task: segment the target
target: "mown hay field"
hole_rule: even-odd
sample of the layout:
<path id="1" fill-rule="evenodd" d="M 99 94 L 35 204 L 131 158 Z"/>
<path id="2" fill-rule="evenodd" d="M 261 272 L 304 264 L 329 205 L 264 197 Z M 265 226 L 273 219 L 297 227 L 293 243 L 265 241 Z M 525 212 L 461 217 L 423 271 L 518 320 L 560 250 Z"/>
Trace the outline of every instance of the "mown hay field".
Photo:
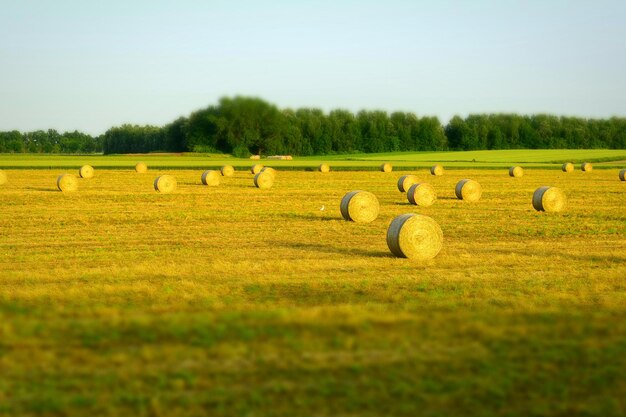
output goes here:
<path id="1" fill-rule="evenodd" d="M 93 178 L 79 180 L 78 192 L 57 192 L 55 181 L 62 170 L 5 170 L 10 181 L 0 189 L 0 415 L 199 416 L 309 416 L 590 415 L 617 416 L 626 413 L 626 211 L 626 186 L 615 169 L 565 173 L 558 168 L 526 170 L 522 178 L 510 178 L 506 167 L 500 170 L 446 169 L 444 176 L 432 176 L 427 168 L 410 171 L 329 172 L 277 171 L 272 189 L 258 190 L 249 171 L 238 170 L 215 187 L 201 185 L 202 170 L 135 171 L 97 169 Z M 409 211 L 430 216 L 440 224 L 445 241 L 437 257 L 424 263 L 392 257 L 385 241 L 387 227 L 393 218 Z M 378 218 L 369 224 L 344 221 L 339 208 L 342 197 L 353 189 L 373 192 L 381 204 Z M 438 198 L 431 207 L 414 207 L 396 187 L 398 176 L 412 173 L 435 188 Z M 532 193 L 543 184 L 558 187 L 567 195 L 567 207 L 557 214 L 534 211 Z M 475 179 L 482 187 L 482 198 L 473 204 L 456 199 L 454 187 L 463 178 Z M 175 176 L 179 187 L 169 195 L 154 192 L 153 179 L 163 173 Z"/>

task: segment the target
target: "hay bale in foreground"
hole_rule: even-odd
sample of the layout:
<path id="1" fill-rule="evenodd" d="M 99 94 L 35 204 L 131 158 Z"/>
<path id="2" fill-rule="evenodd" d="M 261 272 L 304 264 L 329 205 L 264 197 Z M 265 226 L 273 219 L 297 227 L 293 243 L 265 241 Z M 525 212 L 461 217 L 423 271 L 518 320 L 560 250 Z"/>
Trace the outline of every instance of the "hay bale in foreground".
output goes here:
<path id="1" fill-rule="evenodd" d="M 461 179 L 457 184 L 455 188 L 455 193 L 457 198 L 469 202 L 473 202 L 477 201 L 481 198 L 482 192 L 482 187 L 477 181 L 469 179 Z"/>
<path id="2" fill-rule="evenodd" d="M 574 166 L 573 164 L 568 162 L 569 163 L 564 163 L 562 166 L 562 171 L 568 173 L 569 173 L 574 171 Z"/>
<path id="3" fill-rule="evenodd" d="M 393 220 L 390 225 L 387 232 L 387 244 L 390 250 L 395 256 L 418 260 L 426 260 L 434 258 L 440 251 L 443 245 L 443 233 L 436 221 L 429 217 L 412 213 L 400 215 Z"/>
<path id="4" fill-rule="evenodd" d="M 509 167 L 509 176 L 517 178 L 522 177 L 524 173 L 523 170 L 523 168 L 519 166 Z"/>
<path id="5" fill-rule="evenodd" d="M 275 177 L 276 175 L 276 170 L 274 168 L 270 167 L 263 167 L 261 170 L 261 172 L 266 172 L 270 174 Z"/>
<path id="6" fill-rule="evenodd" d="M 380 166 L 380 170 L 383 172 L 387 173 L 392 172 L 393 168 L 391 164 L 389 163 L 384 163 Z"/>
<path id="7" fill-rule="evenodd" d="M 444 172 L 444 169 L 442 165 L 438 164 L 436 164 L 430 168 L 430 171 L 431 175 L 440 176 L 442 176 Z"/>
<path id="8" fill-rule="evenodd" d="M 146 164 L 142 162 L 140 162 L 135 165 L 135 169 L 137 173 L 146 173 L 148 170 L 148 168 Z"/>
<path id="9" fill-rule="evenodd" d="M 318 170 L 319 172 L 326 173 L 330 172 L 330 166 L 328 165 L 329 164 L 323 163 L 319 165 Z"/>
<path id="10" fill-rule="evenodd" d="M 619 177 L 621 181 L 626 181 L 626 169 L 622 169 L 619 173 Z M 2 180 L 0 179 L 0 184 L 2 184 Z M 0 173 L 0 177 L 1 177 L 1 171 Z"/>
<path id="11" fill-rule="evenodd" d="M 262 189 L 268 189 L 272 187 L 273 186 L 274 178 L 274 174 L 273 176 L 270 172 L 264 171 L 266 172 L 260 172 L 255 175 L 254 180 L 254 184 L 257 188 Z"/>
<path id="12" fill-rule="evenodd" d="M 566 199 L 565 195 L 559 188 L 547 186 L 543 186 L 534 191 L 532 201 L 532 205 L 537 211 L 554 212 L 559 212 L 565 207 Z"/>
<path id="13" fill-rule="evenodd" d="M 250 172 L 255 175 L 259 173 L 263 168 L 264 166 L 261 164 L 255 164 L 250 168 Z"/>
<path id="14" fill-rule="evenodd" d="M 397 183 L 397 187 L 400 192 L 407 192 L 413 184 L 414 184 L 418 183 L 418 179 L 415 175 L 407 174 L 409 175 L 404 175 L 399 178 Z"/>
<path id="15" fill-rule="evenodd" d="M 168 175 L 162 175 L 157 177 L 154 181 L 154 189 L 161 193 L 170 193 L 176 190 L 177 186 L 177 182 L 174 176 Z"/>
<path id="16" fill-rule="evenodd" d="M 592 164 L 586 162 L 581 164 L 581 170 L 584 172 L 591 172 L 593 169 Z"/>
<path id="17" fill-rule="evenodd" d="M 358 190 L 347 193 L 342 199 L 340 205 L 340 210 L 342 215 L 345 220 L 352 221 L 359 223 L 369 223 L 376 219 L 379 213 L 379 202 L 376 196 L 370 192 Z"/>
<path id="18" fill-rule="evenodd" d="M 230 177 L 234 175 L 235 169 L 230 165 L 225 165 L 221 167 L 220 172 L 222 176 L 226 177 Z"/>
<path id="19" fill-rule="evenodd" d="M 56 184 L 58 189 L 63 192 L 72 192 L 78 190 L 78 181 L 77 177 L 72 174 L 61 174 L 57 179 Z"/>
<path id="20" fill-rule="evenodd" d="M 418 183 L 411 185 L 407 193 L 407 199 L 411 204 L 416 205 L 423 207 L 427 207 L 432 205 L 436 201 L 437 197 L 436 193 L 434 189 L 430 184 L 426 183 Z"/>
<path id="21" fill-rule="evenodd" d="M 220 179 L 221 175 L 218 171 L 214 170 L 206 170 L 201 176 L 201 178 L 202 184 L 210 186 L 218 186 L 220 183 Z"/>
<path id="22" fill-rule="evenodd" d="M 1 170 L 0 171 L 0 185 L 3 185 L 7 183 L 8 182 L 8 178 L 5 172 Z"/>

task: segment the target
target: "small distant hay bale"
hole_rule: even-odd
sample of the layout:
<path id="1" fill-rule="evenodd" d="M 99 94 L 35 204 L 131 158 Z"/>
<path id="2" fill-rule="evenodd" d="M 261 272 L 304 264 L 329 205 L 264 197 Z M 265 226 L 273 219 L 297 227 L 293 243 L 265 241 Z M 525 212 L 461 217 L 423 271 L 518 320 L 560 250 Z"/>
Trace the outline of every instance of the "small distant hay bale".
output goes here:
<path id="1" fill-rule="evenodd" d="M 91 178 L 94 176 L 94 168 L 89 165 L 85 165 L 79 168 L 79 176 L 84 179 Z"/>
<path id="2" fill-rule="evenodd" d="M 626 169 L 622 169 L 619 173 L 619 177 L 621 181 L 626 181 Z M 0 171 L 0 184 L 2 184 L 1 173 Z"/>
<path id="3" fill-rule="evenodd" d="M 412 185 L 418 183 L 418 178 L 414 175 L 408 174 L 410 175 L 404 175 L 399 178 L 397 183 L 397 187 L 400 192 L 407 192 Z"/>
<path id="4" fill-rule="evenodd" d="M 255 164 L 250 168 L 250 172 L 255 175 L 259 173 L 263 168 L 264 166 L 261 164 Z"/>
<path id="5" fill-rule="evenodd" d="M 383 172 L 387 173 L 392 172 L 393 168 L 391 164 L 389 163 L 384 163 L 380 166 L 380 170 Z"/>
<path id="6" fill-rule="evenodd" d="M 218 186 L 220 183 L 220 179 L 221 175 L 218 171 L 214 170 L 206 170 L 201 176 L 201 178 L 202 184 L 210 186 Z"/>
<path id="7" fill-rule="evenodd" d="M 65 192 L 75 192 L 78 188 L 78 180 L 76 176 L 72 174 L 61 174 L 57 179 L 57 187 L 60 191 Z"/>
<path id="8" fill-rule="evenodd" d="M 393 220 L 390 225 L 387 232 L 387 244 L 392 254 L 398 257 L 403 257 L 422 261 L 434 258 L 440 251 L 443 245 L 443 233 L 436 221 L 429 217 L 412 213 L 400 215 Z"/>
<path id="9" fill-rule="evenodd" d="M 591 172 L 593 169 L 592 164 L 586 162 L 581 164 L 581 170 L 584 172 Z"/>
<path id="10" fill-rule="evenodd" d="M 234 175 L 235 169 L 230 165 L 225 165 L 221 167 L 220 171 L 222 176 L 226 177 L 230 177 Z"/>
<path id="11" fill-rule="evenodd" d="M 270 167 L 263 167 L 261 170 L 261 172 L 266 172 L 270 174 L 275 177 L 276 175 L 276 170 L 274 168 Z"/>
<path id="12" fill-rule="evenodd" d="M 260 155 L 251 155 L 249 159 L 254 160 L 258 160 L 260 159 Z"/>
<path id="13" fill-rule="evenodd" d="M 509 167 L 509 176 L 517 178 L 522 177 L 524 173 L 523 168 L 519 166 Z"/>
<path id="14" fill-rule="evenodd" d="M 411 204 L 416 205 L 423 207 L 428 207 L 434 204 L 437 198 L 436 193 L 434 189 L 430 184 L 426 183 L 418 183 L 411 185 L 407 193 L 407 199 Z"/>
<path id="15" fill-rule="evenodd" d="M 155 178 L 154 183 L 154 189 L 161 193 L 170 193 L 176 190 L 177 186 L 177 182 L 174 176 L 168 175 L 162 175 Z"/>
<path id="16" fill-rule="evenodd" d="M 443 175 L 444 171 L 443 165 L 437 164 L 430 168 L 430 172 L 432 175 L 439 176 Z"/>
<path id="17" fill-rule="evenodd" d="M 376 196 L 370 192 L 358 190 L 347 193 L 342 199 L 340 205 L 340 210 L 342 215 L 345 220 L 352 221 L 359 223 L 369 223 L 376 219 L 379 213 L 379 202 Z"/>
<path id="18" fill-rule="evenodd" d="M 254 184 L 257 188 L 262 189 L 268 189 L 272 187 L 273 185 L 274 180 L 274 176 L 270 172 L 264 171 L 265 172 L 260 172 L 255 175 L 254 180 Z"/>
<path id="19" fill-rule="evenodd" d="M 0 171 L 0 185 L 3 185 L 7 183 L 8 182 L 8 178 L 5 172 L 1 170 Z"/>
<path id="20" fill-rule="evenodd" d="M 135 165 L 135 169 L 137 173 L 146 173 L 148 170 L 148 168 L 146 164 L 142 162 L 140 162 Z"/>
<path id="21" fill-rule="evenodd" d="M 474 202 L 478 201 L 481 197 L 482 193 L 482 187 L 477 181 L 469 179 L 461 179 L 457 184 L 455 188 L 455 193 L 457 198 L 469 202 Z"/>
<path id="22" fill-rule="evenodd" d="M 319 172 L 326 173 L 330 172 L 330 166 L 328 165 L 329 164 L 323 163 L 319 165 L 318 170 Z"/>
<path id="23" fill-rule="evenodd" d="M 543 186 L 534 191 L 532 201 L 532 205 L 537 211 L 554 212 L 560 212 L 565 206 L 566 202 L 566 198 L 563 192 L 559 188 L 547 186 Z"/>
<path id="24" fill-rule="evenodd" d="M 568 173 L 569 173 L 574 171 L 574 166 L 573 164 L 568 162 L 569 163 L 564 163 L 562 166 L 562 171 Z"/>

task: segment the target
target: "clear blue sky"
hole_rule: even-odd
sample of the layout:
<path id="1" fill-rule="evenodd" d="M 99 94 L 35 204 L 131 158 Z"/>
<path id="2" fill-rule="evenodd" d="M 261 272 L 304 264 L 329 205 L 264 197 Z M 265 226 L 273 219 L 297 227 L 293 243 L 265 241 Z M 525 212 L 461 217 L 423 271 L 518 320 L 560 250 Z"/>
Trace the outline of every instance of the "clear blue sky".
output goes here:
<path id="1" fill-rule="evenodd" d="M 255 95 L 281 107 L 318 107 L 327 111 L 333 108 L 398 110 L 437 116 L 445 123 L 455 114 L 490 112 L 548 113 L 589 117 L 626 116 L 626 1 L 616 1 L 348 1 L 213 1 L 111 0 L 99 2 L 72 0 L 0 0 L 0 130 L 75 129 L 98 135 L 111 126 L 126 123 L 162 125 L 199 108 L 216 103 L 221 96 Z"/>

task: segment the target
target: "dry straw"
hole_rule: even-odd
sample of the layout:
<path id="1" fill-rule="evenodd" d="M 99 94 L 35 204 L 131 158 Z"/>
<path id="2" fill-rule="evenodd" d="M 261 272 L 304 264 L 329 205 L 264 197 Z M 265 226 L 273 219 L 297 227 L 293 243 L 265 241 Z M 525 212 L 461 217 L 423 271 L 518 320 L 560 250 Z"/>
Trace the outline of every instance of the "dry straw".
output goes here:
<path id="1" fill-rule="evenodd" d="M 412 185 L 418 183 L 418 178 L 414 175 L 408 174 L 410 175 L 404 175 L 399 178 L 397 183 L 397 187 L 400 192 L 407 192 L 411 186 Z"/>
<path id="2" fill-rule="evenodd" d="M 418 260 L 426 260 L 434 258 L 441 250 L 443 243 L 443 234 L 441 228 L 432 218 L 414 213 L 410 213 L 400 215 L 393 220 L 390 225 L 387 232 L 387 244 L 390 250 L 395 256 Z"/>
<path id="3" fill-rule="evenodd" d="M 538 211 L 553 212 L 560 212 L 565 206 L 566 202 L 566 198 L 563 192 L 559 188 L 547 186 L 542 186 L 535 191 L 533 195 L 532 202 L 533 207 Z"/>
<path id="4" fill-rule="evenodd" d="M 581 170 L 584 172 L 591 172 L 593 169 L 592 164 L 586 162 L 581 164 Z"/>
<path id="5" fill-rule="evenodd" d="M 569 173 L 574 171 L 574 166 L 573 164 L 568 162 L 569 163 L 564 163 L 562 166 L 562 171 L 565 172 Z"/>
<path id="6" fill-rule="evenodd" d="M 78 181 L 76 176 L 71 174 L 61 174 L 57 179 L 57 187 L 60 191 L 65 192 L 72 192 L 78 190 Z"/>
<path id="7" fill-rule="evenodd" d="M 443 175 L 444 171 L 443 165 L 437 164 L 430 168 L 430 172 L 432 175 L 439 176 Z"/>
<path id="8" fill-rule="evenodd" d="M 427 207 L 433 205 L 437 198 L 436 193 L 434 189 L 430 184 L 426 183 L 418 183 L 412 185 L 409 189 L 407 193 L 407 198 L 410 203 L 418 206 Z"/>
<path id="9" fill-rule="evenodd" d="M 6 173 L 4 171 L 0 170 L 0 185 L 3 185 L 7 183 L 8 181 L 8 179 Z"/>
<path id="10" fill-rule="evenodd" d="M 509 167 L 509 176 L 517 178 L 522 177 L 524 173 L 523 168 L 519 166 Z"/>
<path id="11" fill-rule="evenodd" d="M 323 163 L 319 165 L 318 170 L 319 172 L 326 173 L 330 172 L 330 166 L 328 165 L 329 164 Z"/>
<path id="12" fill-rule="evenodd" d="M 340 210 L 342 215 L 345 220 L 361 223 L 369 223 L 376 219 L 379 213 L 379 201 L 375 195 L 366 191 L 356 190 L 348 193 L 341 199 Z"/>
<path id="13" fill-rule="evenodd" d="M 135 165 L 135 169 L 137 173 L 146 173 L 148 170 L 148 168 L 146 164 L 142 162 L 140 162 Z"/>
<path id="14" fill-rule="evenodd" d="M 469 179 L 461 179 L 457 184 L 455 188 L 455 193 L 457 198 L 469 202 L 473 202 L 477 201 L 481 198 L 482 192 L 481 185 L 477 181 Z"/>
<path id="15" fill-rule="evenodd" d="M 94 176 L 94 168 L 89 165 L 85 165 L 79 168 L 79 176 L 84 179 L 91 178 Z"/>
<path id="16" fill-rule="evenodd" d="M 221 176 L 219 172 L 215 170 L 206 170 L 201 176 L 201 178 L 202 184 L 210 186 L 218 186 L 220 183 L 220 178 Z"/>
<path id="17" fill-rule="evenodd" d="M 154 180 L 154 187 L 156 191 L 163 193 L 170 193 L 174 191 L 177 187 L 177 182 L 174 176 L 168 175 L 161 175 Z"/>
<path id="18" fill-rule="evenodd" d="M 621 181 L 626 181 L 626 169 L 622 169 L 619 173 L 619 177 Z M 2 175 L 0 172 L 0 184 L 2 184 L 1 175 Z"/>
<path id="19" fill-rule="evenodd" d="M 274 168 L 270 167 L 263 167 L 261 170 L 261 172 L 265 172 L 270 174 L 275 177 L 276 175 L 276 170 Z"/>
<path id="20" fill-rule="evenodd" d="M 274 175 L 266 171 L 267 172 L 260 172 L 255 175 L 254 180 L 254 184 L 257 188 L 262 189 L 268 189 L 272 187 L 274 180 Z"/>
<path id="21" fill-rule="evenodd" d="M 391 164 L 389 163 L 384 163 L 380 166 L 380 170 L 383 172 L 387 173 L 392 172 L 393 168 Z"/>
<path id="22" fill-rule="evenodd" d="M 222 176 L 226 177 L 230 177 L 234 175 L 235 169 L 230 165 L 225 165 L 221 167 L 220 171 Z"/>
<path id="23" fill-rule="evenodd" d="M 250 168 L 250 172 L 255 175 L 259 173 L 262 169 L 264 166 L 261 164 L 255 164 Z"/>

